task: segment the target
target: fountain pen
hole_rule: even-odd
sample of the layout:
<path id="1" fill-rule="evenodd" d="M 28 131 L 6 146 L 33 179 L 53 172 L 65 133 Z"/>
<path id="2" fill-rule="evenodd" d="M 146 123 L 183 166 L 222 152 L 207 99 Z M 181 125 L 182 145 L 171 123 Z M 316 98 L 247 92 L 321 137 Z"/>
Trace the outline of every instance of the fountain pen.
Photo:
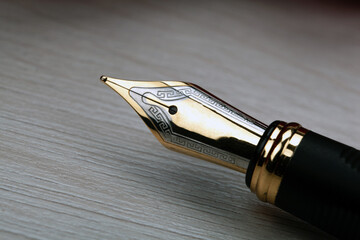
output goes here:
<path id="1" fill-rule="evenodd" d="M 226 103 L 195 84 L 177 81 L 139 81 L 125 80 L 103 76 L 100 79 L 124 98 L 142 119 L 159 141 L 167 148 L 199 158 L 210 161 L 246 174 L 246 184 L 257 196 L 260 200 L 273 204 L 307 222 L 340 239 L 360 239 L 360 151 L 311 131 L 296 123 L 287 123 L 283 121 L 275 121 L 268 126 Z"/>

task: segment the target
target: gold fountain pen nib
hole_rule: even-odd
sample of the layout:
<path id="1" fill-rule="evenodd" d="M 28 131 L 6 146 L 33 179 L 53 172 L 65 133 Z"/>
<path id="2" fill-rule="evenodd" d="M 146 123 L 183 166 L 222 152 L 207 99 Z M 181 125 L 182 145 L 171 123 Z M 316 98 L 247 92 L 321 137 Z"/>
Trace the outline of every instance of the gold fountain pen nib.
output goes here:
<path id="1" fill-rule="evenodd" d="M 158 140 L 166 147 L 170 149 L 204 159 L 242 172 L 246 172 L 247 166 L 266 127 L 267 126 L 242 112 L 232 107 L 194 84 L 176 81 L 139 81 L 125 80 L 102 76 L 101 80 L 124 98 L 138 114 Z"/>

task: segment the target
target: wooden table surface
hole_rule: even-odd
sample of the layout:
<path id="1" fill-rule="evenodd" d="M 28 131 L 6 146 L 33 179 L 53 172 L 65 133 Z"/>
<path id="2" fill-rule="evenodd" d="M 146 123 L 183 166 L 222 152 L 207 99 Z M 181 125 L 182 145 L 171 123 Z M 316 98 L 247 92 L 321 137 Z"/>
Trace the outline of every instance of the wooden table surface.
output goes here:
<path id="1" fill-rule="evenodd" d="M 338 3 L 290 1 L 72 1 L 9 1 L 0 2 L 0 239 L 329 239 L 327 235 L 271 205 L 260 202 L 244 183 L 244 175 L 220 166 L 167 150 L 153 136 L 141 120 L 125 101 L 99 80 L 101 74 L 128 79 L 155 80 L 178 80 L 196 83 L 245 112 L 268 124 L 277 119 L 300 122 L 303 126 L 355 147 L 360 147 L 360 8 Z"/>

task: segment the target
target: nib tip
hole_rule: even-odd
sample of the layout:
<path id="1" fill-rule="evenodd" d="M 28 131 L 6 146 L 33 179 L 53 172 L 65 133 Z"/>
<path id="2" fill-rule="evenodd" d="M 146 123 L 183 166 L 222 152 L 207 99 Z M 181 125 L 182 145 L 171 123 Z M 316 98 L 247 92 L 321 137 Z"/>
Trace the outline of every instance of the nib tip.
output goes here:
<path id="1" fill-rule="evenodd" d="M 102 80 L 104 82 L 108 81 L 107 80 L 107 76 L 102 75 L 100 78 L 100 80 Z"/>

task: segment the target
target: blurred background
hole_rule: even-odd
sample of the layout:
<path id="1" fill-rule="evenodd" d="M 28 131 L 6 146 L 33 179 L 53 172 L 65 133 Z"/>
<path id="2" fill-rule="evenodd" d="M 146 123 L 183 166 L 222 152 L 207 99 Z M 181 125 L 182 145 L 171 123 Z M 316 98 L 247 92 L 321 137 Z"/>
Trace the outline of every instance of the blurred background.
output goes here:
<path id="1" fill-rule="evenodd" d="M 355 147 L 359 147 L 360 139 L 359 119 L 360 115 L 360 5 L 350 1 L 186 1 L 145 1 L 0 1 L 0 237 L 11 239 L 100 239 L 297 239 L 328 239 L 327 235 L 273 207 L 259 202 L 245 186 L 243 175 L 205 162 L 164 150 L 126 103 L 98 80 L 102 74 L 125 79 L 152 80 L 177 80 L 195 83 L 254 117 L 268 124 L 277 119 L 300 122 L 306 127 Z"/>

